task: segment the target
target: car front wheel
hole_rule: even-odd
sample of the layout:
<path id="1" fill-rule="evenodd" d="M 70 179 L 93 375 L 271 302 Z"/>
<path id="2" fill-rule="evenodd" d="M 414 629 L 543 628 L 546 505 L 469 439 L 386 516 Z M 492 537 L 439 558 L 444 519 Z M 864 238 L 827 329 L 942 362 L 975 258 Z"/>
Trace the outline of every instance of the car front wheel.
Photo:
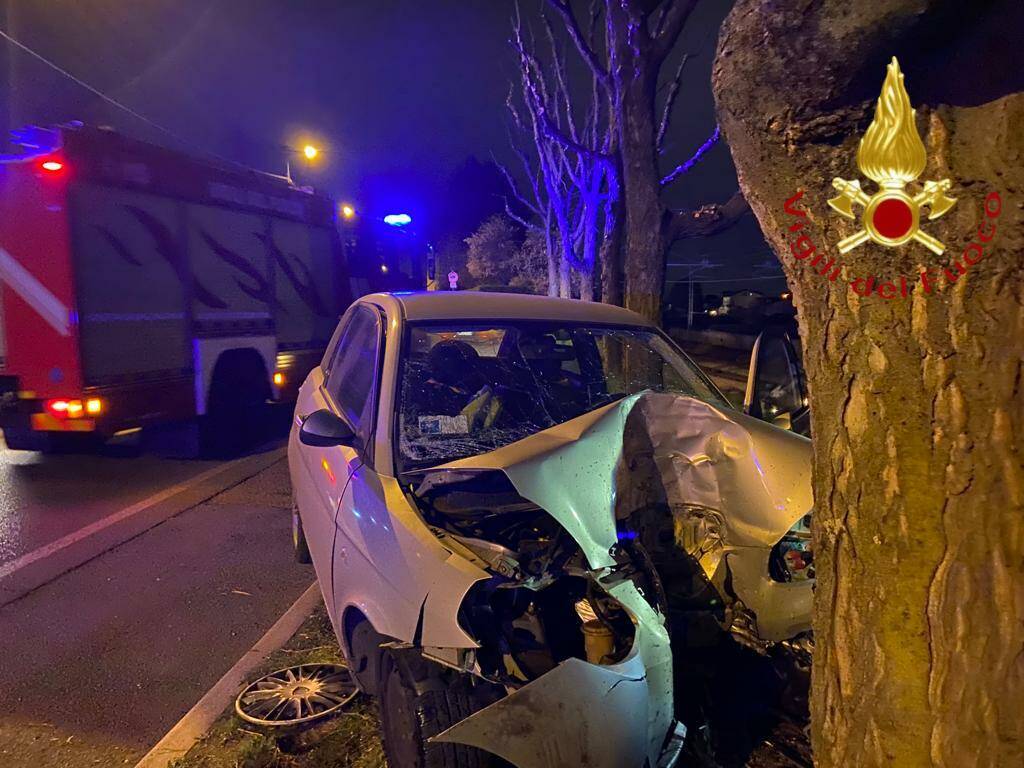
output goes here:
<path id="1" fill-rule="evenodd" d="M 499 768 L 510 764 L 492 754 L 464 745 L 448 743 L 429 743 L 429 738 L 446 730 L 497 698 L 498 694 L 482 690 L 485 686 L 471 686 L 465 677 L 446 671 L 414 655 L 388 652 L 384 657 L 381 672 L 380 705 L 384 750 L 389 768 Z"/>

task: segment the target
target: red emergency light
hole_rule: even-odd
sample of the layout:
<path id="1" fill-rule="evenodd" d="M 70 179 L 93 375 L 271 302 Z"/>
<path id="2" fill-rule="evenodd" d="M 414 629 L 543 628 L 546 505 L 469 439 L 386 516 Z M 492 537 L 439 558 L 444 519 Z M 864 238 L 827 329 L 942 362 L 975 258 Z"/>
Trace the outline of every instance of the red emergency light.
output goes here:
<path id="1" fill-rule="evenodd" d="M 42 162 L 40 166 L 42 169 L 50 173 L 57 173 L 63 171 L 65 167 L 63 162 L 55 159 L 49 159 Z"/>

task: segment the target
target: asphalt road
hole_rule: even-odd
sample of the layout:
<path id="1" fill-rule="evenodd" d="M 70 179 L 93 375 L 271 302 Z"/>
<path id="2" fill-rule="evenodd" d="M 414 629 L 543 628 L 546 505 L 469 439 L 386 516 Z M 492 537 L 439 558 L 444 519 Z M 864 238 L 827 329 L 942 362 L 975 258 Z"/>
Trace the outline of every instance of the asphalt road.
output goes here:
<path id="1" fill-rule="evenodd" d="M 168 436 L 163 442 L 141 445 L 138 438 L 123 440 L 92 454 L 46 456 L 33 452 L 11 451 L 0 440 L 0 566 L 125 507 L 140 501 L 168 487 L 187 480 L 218 464 L 218 462 L 168 458 L 166 453 L 173 452 L 173 440 Z"/>
<path id="2" fill-rule="evenodd" d="M 314 579 L 312 568 L 293 563 L 290 542 L 290 490 L 284 458 L 255 476 L 166 521 L 0 609 L 0 765 L 9 768 L 133 765 L 263 634 Z M 131 474 L 139 458 L 132 458 L 120 473 Z"/>

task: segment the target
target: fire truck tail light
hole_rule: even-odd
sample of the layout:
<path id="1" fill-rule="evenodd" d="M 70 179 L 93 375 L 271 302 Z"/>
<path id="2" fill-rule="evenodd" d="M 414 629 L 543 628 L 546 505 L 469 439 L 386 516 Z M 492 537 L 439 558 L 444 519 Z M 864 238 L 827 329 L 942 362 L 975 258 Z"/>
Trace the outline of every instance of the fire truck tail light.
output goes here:
<path id="1" fill-rule="evenodd" d="M 63 418 L 68 415 L 69 405 L 69 401 L 65 400 L 48 400 L 45 404 L 46 411 L 58 418 Z"/>
<path id="2" fill-rule="evenodd" d="M 47 413 L 58 419 L 79 418 L 86 414 L 94 416 L 103 413 L 103 401 L 98 398 L 90 398 L 85 401 L 74 399 L 53 399 L 45 401 L 44 406 Z"/>
<path id="3" fill-rule="evenodd" d="M 64 165 L 62 162 L 55 160 L 47 160 L 42 163 L 41 166 L 43 170 L 53 173 L 59 172 L 64 169 Z"/>

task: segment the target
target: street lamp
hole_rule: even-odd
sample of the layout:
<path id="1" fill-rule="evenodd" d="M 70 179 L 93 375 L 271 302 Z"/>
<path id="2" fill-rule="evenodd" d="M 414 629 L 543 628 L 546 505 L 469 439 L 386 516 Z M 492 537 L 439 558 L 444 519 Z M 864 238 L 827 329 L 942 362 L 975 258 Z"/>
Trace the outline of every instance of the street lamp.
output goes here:
<path id="1" fill-rule="evenodd" d="M 314 145 L 308 143 L 298 147 L 292 145 L 283 147 L 287 155 L 286 164 L 286 177 L 291 183 L 291 158 L 295 154 L 309 163 L 319 160 L 321 149 Z"/>
<path id="2" fill-rule="evenodd" d="M 353 206 L 349 204 L 343 204 L 340 208 L 343 219 L 350 220 L 354 218 L 356 212 Z"/>

